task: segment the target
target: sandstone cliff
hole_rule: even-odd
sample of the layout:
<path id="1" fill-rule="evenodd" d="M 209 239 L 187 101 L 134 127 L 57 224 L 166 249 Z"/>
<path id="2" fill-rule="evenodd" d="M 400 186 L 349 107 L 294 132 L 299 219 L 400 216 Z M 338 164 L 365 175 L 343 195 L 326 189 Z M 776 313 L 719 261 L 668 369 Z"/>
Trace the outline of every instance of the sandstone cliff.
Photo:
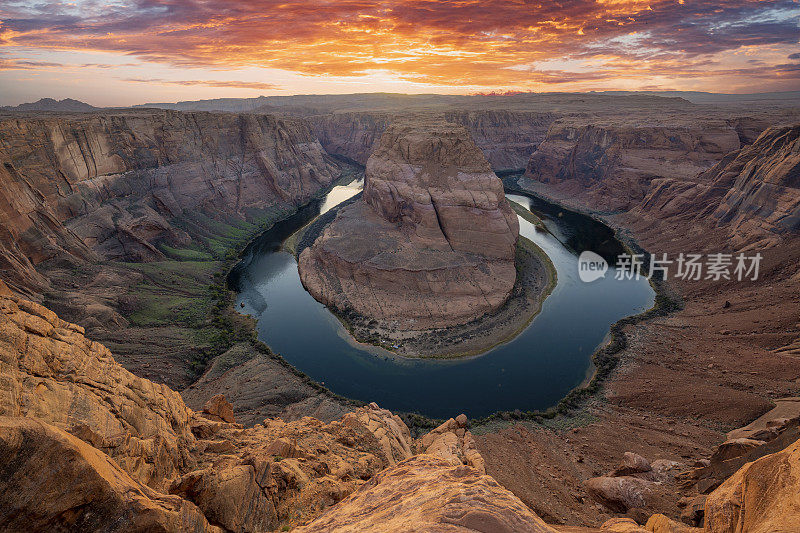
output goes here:
<path id="1" fill-rule="evenodd" d="M 464 125 L 494 170 L 523 168 L 539 143 L 543 140 L 548 127 L 557 117 L 554 113 L 499 109 L 495 110 L 453 110 L 434 114 L 444 121 Z M 327 152 L 347 157 L 365 165 L 369 157 L 377 146 L 383 132 L 390 123 L 403 119 L 406 114 L 398 112 L 351 112 L 313 116 L 309 117 L 313 130 Z"/>
<path id="2" fill-rule="evenodd" d="M 654 180 L 646 198 L 631 214 L 649 219 L 662 219 L 694 222 L 699 226 L 711 225 L 723 228 L 728 232 L 735 247 L 757 242 L 764 247 L 779 243 L 781 238 L 800 232 L 800 125 L 772 127 L 763 132 L 753 144 L 727 154 L 717 165 L 691 180 L 671 179 Z"/>
<path id="3" fill-rule="evenodd" d="M 526 177 L 537 182 L 548 184 L 567 195 L 578 196 L 598 209 L 628 210 L 643 199 L 652 181 L 658 178 L 671 178 L 688 179 L 710 168 L 726 154 L 740 147 L 739 135 L 734 128 L 723 121 L 698 120 L 694 125 L 682 125 L 669 122 L 658 124 L 641 123 L 633 120 L 594 121 L 590 124 L 575 120 L 562 120 L 551 125 L 546 137 L 531 156 L 526 168 Z"/>
<path id="4" fill-rule="evenodd" d="M 97 530 L 114 523 L 108 531 L 217 531 L 217 526 L 234 531 L 264 531 L 300 521 L 343 498 L 378 471 L 412 456 L 409 431 L 399 418 L 375 406 L 362 408 L 329 425 L 310 418 L 288 423 L 276 418 L 247 429 L 232 422 L 230 406 L 217 397 L 200 414 L 187 408 L 177 393 L 164 386 L 132 375 L 117 364 L 105 347 L 84 337 L 80 327 L 63 321 L 43 307 L 3 292 L 0 296 L 0 497 L 0 529 L 16 531 L 60 527 L 67 530 Z"/>
<path id="5" fill-rule="evenodd" d="M 383 133 L 380 144 L 367 163 L 363 198 L 339 210 L 335 219 L 311 246 L 300 253 L 299 268 L 302 282 L 312 295 L 320 301 L 342 312 L 354 312 L 400 330 L 419 330 L 465 323 L 498 308 L 509 296 L 516 277 L 514 258 L 519 227 L 517 219 L 504 197 L 502 185 L 464 128 L 446 122 L 398 122 Z"/>
<path id="6" fill-rule="evenodd" d="M 6 118 L 0 119 L 0 267 L 6 280 L 18 288 L 45 283 L 33 268 L 48 259 L 145 261 L 163 258 L 161 243 L 180 248 L 191 246 L 209 247 L 206 237 L 215 221 L 259 221 L 269 216 L 272 209 L 296 206 L 330 183 L 339 173 L 303 121 L 268 116 L 158 111 L 138 111 Z"/>
<path id="7" fill-rule="evenodd" d="M 282 530 L 310 522 L 297 530 L 305 532 L 360 531 L 366 532 L 403 531 L 578 531 L 546 524 L 516 497 L 483 472 L 484 464 L 462 414 L 415 441 L 401 419 L 371 403 L 327 425 L 310 417 L 291 422 L 271 418 L 248 429 L 234 422 L 232 407 L 220 396 L 211 399 L 200 413 L 188 409 L 175 391 L 134 376 L 117 365 L 106 348 L 83 337 L 81 328 L 63 321 L 45 308 L 14 296 L 0 283 L 0 529 L 7 531 L 55 530 L 74 531 L 252 532 Z M 784 449 L 744 465 L 705 499 L 706 533 L 791 531 L 800 520 L 796 496 L 800 480 L 800 440 Z M 796 430 L 796 408 L 779 407 L 741 432 L 772 443 Z M 656 514 L 642 527 L 629 518 L 615 518 L 588 532 L 700 532 Z M 661 467 L 628 453 L 613 475 L 657 483 Z M 726 462 L 733 449 L 724 445 L 717 454 Z M 778 426 L 771 418 L 781 415 Z"/>
<path id="8" fill-rule="evenodd" d="M 416 444 L 401 419 L 372 403 L 328 424 L 308 417 L 292 422 L 271 418 L 247 428 L 235 423 L 231 406 L 221 396 L 213 397 L 199 413 L 187 408 L 176 391 L 133 375 L 118 365 L 105 347 L 84 337 L 80 327 L 63 321 L 46 308 L 15 296 L 0 284 L 0 529 L 7 531 L 58 529 L 72 531 L 222 531 L 261 532 L 302 523 L 350 494 L 381 470 L 407 460 L 416 452 L 425 454 L 414 474 L 419 476 L 419 496 L 435 504 L 439 495 L 429 480 L 448 480 L 451 494 L 458 495 L 458 484 L 474 478 L 481 488 L 474 497 L 509 502 L 512 508 L 493 506 L 469 514 L 508 523 L 541 523 L 516 498 L 483 473 L 483 464 L 463 415 L 442 425 Z M 453 500 L 450 511 L 469 510 L 470 504 Z"/>
<path id="9" fill-rule="evenodd" d="M 524 532 L 529 533 L 555 533 L 555 531 L 529 510 L 519 499 L 488 476 L 481 476 L 473 469 L 463 466 L 453 466 L 440 459 L 424 455 L 410 459 L 380 473 L 374 477 L 358 491 L 307 526 L 297 529 L 298 533 L 359 531 L 364 532 L 392 531 L 437 533 L 479 531 L 498 533 Z"/>

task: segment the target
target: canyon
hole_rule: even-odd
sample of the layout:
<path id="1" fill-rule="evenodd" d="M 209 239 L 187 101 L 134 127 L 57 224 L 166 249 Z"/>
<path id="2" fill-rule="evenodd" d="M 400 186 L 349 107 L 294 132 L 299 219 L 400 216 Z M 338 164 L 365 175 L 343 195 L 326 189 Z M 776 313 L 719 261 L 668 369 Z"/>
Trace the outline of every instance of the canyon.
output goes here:
<path id="1" fill-rule="evenodd" d="M 119 530 L 262 531 L 298 527 L 300 531 L 380 530 L 382 523 L 401 529 L 411 521 L 442 531 L 790 531 L 800 519 L 796 503 L 798 381 L 800 281 L 796 266 L 800 261 L 797 106 L 693 104 L 679 98 L 597 95 L 477 97 L 467 111 L 458 98 L 404 100 L 312 97 L 268 103 L 269 109 L 182 111 L 148 109 L 42 114 L 6 112 L 0 119 L 0 329 L 0 458 L 0 485 L 26 490 L 3 490 L 0 523 L 6 529 L 97 529 L 102 522 L 119 524 Z M 438 114 L 481 149 L 479 173 L 499 172 L 505 183 L 597 217 L 651 253 L 762 253 L 758 280 L 668 280 L 669 296 L 680 304 L 663 314 L 618 326 L 626 341 L 593 391 L 547 415 L 504 412 L 479 422 L 460 418 L 433 423 L 341 398 L 296 372 L 252 337 L 252 322 L 234 312 L 220 277 L 233 259 L 229 254 L 363 164 L 379 179 L 391 166 L 407 164 L 403 151 L 379 142 L 387 128 L 421 112 Z M 359 205 L 392 216 L 395 205 L 376 178 Z M 45 462 L 65 473 L 57 479 L 39 466 Z M 397 493 L 413 488 L 406 505 L 397 504 Z"/>

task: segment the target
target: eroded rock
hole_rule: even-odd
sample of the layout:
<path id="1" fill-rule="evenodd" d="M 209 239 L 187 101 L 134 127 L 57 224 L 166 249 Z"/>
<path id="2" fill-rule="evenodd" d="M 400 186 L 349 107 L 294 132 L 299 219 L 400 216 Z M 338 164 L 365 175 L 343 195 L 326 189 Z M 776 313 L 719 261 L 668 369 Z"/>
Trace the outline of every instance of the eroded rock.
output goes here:
<path id="1" fill-rule="evenodd" d="M 763 533 L 781 531 L 796 531 L 800 522 L 800 500 L 797 496 L 800 489 L 800 440 L 780 452 L 768 455 L 744 466 L 707 497 L 705 505 L 705 532 L 710 533 L 725 533 L 743 531 L 750 533 Z"/>
<path id="2" fill-rule="evenodd" d="M 376 321 L 387 328 L 403 330 L 418 330 L 462 324 L 498 308 L 508 298 L 516 278 L 514 259 L 519 228 L 517 218 L 505 199 L 502 184 L 464 128 L 448 123 L 417 121 L 396 123 L 387 129 L 367 164 L 363 198 L 339 210 L 335 219 L 299 257 L 299 269 L 302 283 L 316 299 L 345 314 L 352 312 Z"/>
<path id="3" fill-rule="evenodd" d="M 358 531 L 363 533 L 393 531 L 449 532 L 490 531 L 496 533 L 514 532 L 551 533 L 555 531 L 529 510 L 519 499 L 488 476 L 478 474 L 476 470 L 467 466 L 455 466 L 440 458 L 421 455 L 402 462 L 378 474 L 352 495 L 326 512 L 307 526 L 296 529 L 297 533 Z"/>

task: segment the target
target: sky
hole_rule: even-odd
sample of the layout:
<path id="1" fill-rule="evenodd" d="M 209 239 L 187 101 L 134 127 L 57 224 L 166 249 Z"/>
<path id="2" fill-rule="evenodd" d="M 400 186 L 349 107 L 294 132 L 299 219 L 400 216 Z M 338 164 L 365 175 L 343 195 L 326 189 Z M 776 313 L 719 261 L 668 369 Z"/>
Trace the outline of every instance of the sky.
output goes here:
<path id="1" fill-rule="evenodd" d="M 465 94 L 514 91 L 687 90 L 734 93 L 800 90 L 800 2 L 796 0 L 643 0 L 448 0 L 391 0 L 376 2 L 357 0 L 115 0 L 32 1 L 0 0 L 0 105 L 13 105 L 45 97 L 78 99 L 100 107 L 210 98 L 272 95 L 380 92 Z"/>

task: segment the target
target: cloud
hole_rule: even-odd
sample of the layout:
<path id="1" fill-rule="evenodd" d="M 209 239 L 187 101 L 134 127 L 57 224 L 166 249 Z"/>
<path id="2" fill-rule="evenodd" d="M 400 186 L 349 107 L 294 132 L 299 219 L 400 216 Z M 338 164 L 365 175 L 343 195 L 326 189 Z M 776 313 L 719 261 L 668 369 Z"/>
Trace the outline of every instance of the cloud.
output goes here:
<path id="1" fill-rule="evenodd" d="M 306 75 L 357 76 L 380 71 L 408 80 L 447 85 L 522 86 L 538 83 L 565 83 L 631 75 L 614 65 L 637 61 L 637 74 L 646 77 L 657 73 L 692 77 L 704 75 L 691 68 L 716 55 L 740 51 L 797 46 L 800 5 L 792 0 L 695 0 L 683 3 L 672 0 L 562 0 L 558 2 L 534 2 L 527 0 L 388 0 L 380 3 L 363 0 L 330 0 L 324 3 L 293 0 L 130 0 L 122 4 L 85 0 L 76 2 L 15 3 L 0 10 L 0 45 L 42 49 L 114 52 L 174 66 L 233 69 L 257 66 L 279 68 Z M 610 64 L 571 71 L 536 69 L 543 61 L 568 60 Z M 706 63 L 707 68 L 721 76 L 732 67 Z"/>
<path id="2" fill-rule="evenodd" d="M 185 86 L 203 86 L 221 88 L 256 89 L 257 90 L 273 90 L 280 89 L 280 86 L 274 84 L 262 82 L 240 81 L 214 80 L 171 80 L 156 78 L 122 78 L 123 81 L 139 83 Z"/>
<path id="3" fill-rule="evenodd" d="M 20 58 L 16 58 L 0 55 L 0 71 L 11 70 L 36 70 L 56 68 L 61 68 L 65 65 L 61 63 L 44 61 L 39 61 Z"/>

